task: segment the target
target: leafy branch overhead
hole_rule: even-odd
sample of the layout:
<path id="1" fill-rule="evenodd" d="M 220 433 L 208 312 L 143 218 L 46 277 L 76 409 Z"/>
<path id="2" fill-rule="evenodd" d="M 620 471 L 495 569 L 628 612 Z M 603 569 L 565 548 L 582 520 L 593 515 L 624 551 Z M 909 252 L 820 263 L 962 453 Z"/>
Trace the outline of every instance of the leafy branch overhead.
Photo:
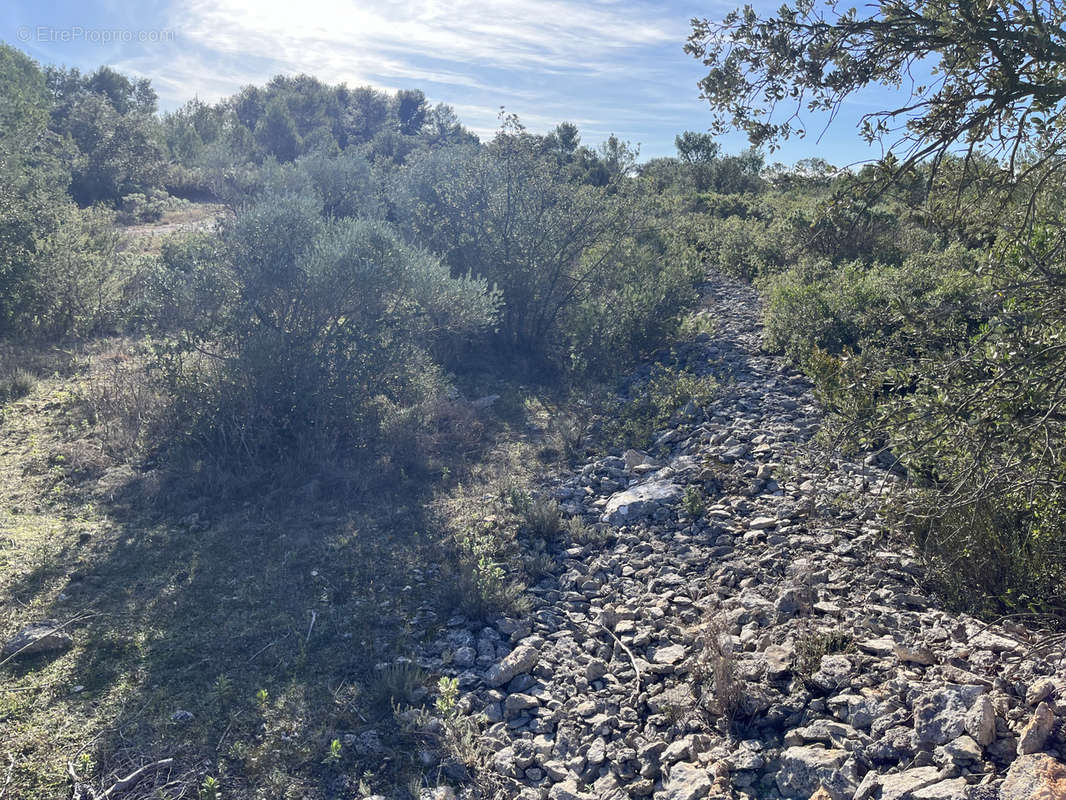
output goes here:
<path id="1" fill-rule="evenodd" d="M 846 100 L 860 90 L 874 84 L 896 89 L 903 100 L 891 108 L 869 112 L 862 117 L 862 136 L 913 163 L 929 157 L 941 159 L 956 147 L 994 152 L 1009 159 L 1012 166 L 1027 147 L 1039 145 L 1043 150 L 1058 150 L 1064 133 L 1058 115 L 1066 94 L 1064 11 L 1056 1 L 1024 4 L 1018 0 L 993 0 L 987 3 L 964 0 L 883 0 L 856 10 L 835 2 L 821 4 L 808 0 L 781 7 L 776 16 L 761 17 L 750 5 L 729 14 L 721 23 L 695 19 L 685 50 L 710 69 L 698 86 L 716 114 L 715 130 L 720 132 L 732 125 L 747 132 L 753 143 L 774 147 L 787 138 L 807 135 L 803 112 L 825 112 L 834 117 Z"/>

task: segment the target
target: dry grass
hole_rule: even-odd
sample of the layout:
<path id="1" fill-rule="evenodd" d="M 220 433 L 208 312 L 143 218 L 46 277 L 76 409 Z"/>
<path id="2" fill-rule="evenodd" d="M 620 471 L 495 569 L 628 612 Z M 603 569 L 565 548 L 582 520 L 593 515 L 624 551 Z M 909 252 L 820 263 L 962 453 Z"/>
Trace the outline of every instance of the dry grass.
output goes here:
<path id="1" fill-rule="evenodd" d="M 742 701 L 743 685 L 737 676 L 732 640 L 719 620 L 713 614 L 709 614 L 698 628 L 698 640 L 702 646 L 693 670 L 693 678 L 703 689 L 701 705 L 727 729 L 732 723 Z"/>
<path id="2" fill-rule="evenodd" d="M 148 223 L 141 223 L 118 227 L 125 239 L 122 250 L 126 252 L 146 254 L 158 254 L 165 238 L 169 236 L 208 230 L 226 213 L 225 207 L 215 203 L 189 203 L 165 212 L 160 220 Z"/>

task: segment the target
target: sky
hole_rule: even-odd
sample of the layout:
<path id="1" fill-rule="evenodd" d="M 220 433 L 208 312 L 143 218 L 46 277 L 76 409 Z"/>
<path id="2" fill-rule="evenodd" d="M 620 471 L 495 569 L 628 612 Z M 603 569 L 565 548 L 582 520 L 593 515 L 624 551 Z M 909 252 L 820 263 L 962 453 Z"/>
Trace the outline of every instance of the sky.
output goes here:
<path id="1" fill-rule="evenodd" d="M 0 12 L 0 41 L 22 49 L 42 64 L 73 66 L 88 72 L 105 63 L 125 73 L 151 79 L 163 110 L 172 110 L 193 97 L 212 102 L 280 74 L 311 74 L 326 82 L 386 89 L 420 88 L 432 102 L 448 102 L 466 126 L 485 139 L 497 128 L 500 107 L 517 114 L 527 129 L 542 134 L 563 120 L 578 124 L 583 143 L 595 146 L 613 133 L 639 147 L 640 160 L 674 154 L 674 136 L 684 130 L 707 131 L 712 117 L 696 86 L 705 68 L 682 50 L 693 16 L 721 20 L 735 5 L 729 0 L 446 0 L 280 0 L 53 0 L 10 0 Z M 767 159 L 788 164 L 805 157 L 820 157 L 842 167 L 878 156 L 861 139 L 856 128 L 861 114 L 893 102 L 888 90 L 875 88 L 850 100 L 825 132 L 825 118 L 808 117 L 809 138 L 789 142 Z M 719 137 L 726 152 L 738 152 L 748 144 L 741 133 Z M 781 0 L 755 0 L 755 7 L 770 13 Z"/>

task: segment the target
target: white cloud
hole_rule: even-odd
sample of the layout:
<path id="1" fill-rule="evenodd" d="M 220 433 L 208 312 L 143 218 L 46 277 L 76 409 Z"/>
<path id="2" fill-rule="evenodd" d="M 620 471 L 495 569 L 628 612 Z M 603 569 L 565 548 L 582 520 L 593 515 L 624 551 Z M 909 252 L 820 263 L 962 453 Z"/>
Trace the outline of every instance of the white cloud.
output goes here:
<path id="1" fill-rule="evenodd" d="M 445 3 L 434 0 L 379 0 L 373 3 L 338 0 L 268 1 L 258 0 L 181 0 L 172 15 L 184 38 L 217 52 L 236 54 L 252 51 L 294 63 L 316 62 L 337 72 L 350 71 L 360 75 L 385 75 L 409 63 L 412 56 L 475 66 L 510 69 L 557 68 L 593 71 L 607 67 L 620 52 L 636 46 L 678 41 L 683 25 L 665 25 L 634 5 L 568 0 L 463 0 Z"/>
<path id="2" fill-rule="evenodd" d="M 449 102 L 466 125 L 484 138 L 496 130 L 499 105 L 517 113 L 531 130 L 543 131 L 566 119 L 578 124 L 590 145 L 614 131 L 624 138 L 638 138 L 630 130 L 648 130 L 649 114 L 662 126 L 691 127 L 681 120 L 703 112 L 687 70 L 699 69 L 681 50 L 691 15 L 678 6 L 646 0 L 272 0 L 173 0 L 166 24 L 178 34 L 172 58 L 145 50 L 115 66 L 151 77 L 165 107 L 173 107 L 196 95 L 205 100 L 219 99 L 250 83 L 261 84 L 277 73 L 309 73 L 328 83 L 371 84 L 383 89 L 421 87 L 433 102 Z"/>

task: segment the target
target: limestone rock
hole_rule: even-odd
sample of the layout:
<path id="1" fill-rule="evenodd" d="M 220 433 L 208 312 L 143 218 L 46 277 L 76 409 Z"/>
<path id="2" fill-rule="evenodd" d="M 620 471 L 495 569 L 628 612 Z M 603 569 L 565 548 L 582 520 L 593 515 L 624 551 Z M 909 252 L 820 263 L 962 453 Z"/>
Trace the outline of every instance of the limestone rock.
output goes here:
<path id="1" fill-rule="evenodd" d="M 935 767 L 919 767 L 893 774 L 880 776 L 878 780 L 881 787 L 880 800 L 902 800 L 915 791 L 931 785 L 940 780 L 940 770 Z"/>
<path id="2" fill-rule="evenodd" d="M 684 762 L 678 762 L 671 767 L 668 778 L 664 782 L 663 791 L 656 794 L 656 800 L 704 800 L 712 788 L 713 782 L 707 770 L 695 764 Z"/>
<path id="3" fill-rule="evenodd" d="M 991 744 L 995 737 L 995 713 L 991 700 L 987 694 L 982 694 L 975 702 L 965 717 L 964 726 L 966 731 L 979 745 L 986 747 Z"/>
<path id="4" fill-rule="evenodd" d="M 1037 707 L 1031 720 L 1022 731 L 1017 744 L 1017 751 L 1019 755 L 1029 755 L 1043 750 L 1047 740 L 1051 733 L 1054 723 L 1054 715 L 1046 702 L 1041 702 Z"/>
<path id="5" fill-rule="evenodd" d="M 985 692 L 984 686 L 946 686 L 921 695 L 914 704 L 914 741 L 916 746 L 944 744 L 956 738 L 966 730 L 966 722 L 968 713 L 979 696 Z"/>
<path id="6" fill-rule="evenodd" d="M 1019 756 L 1012 764 L 999 790 L 999 800 L 1060 800 L 1066 796 L 1066 765 L 1049 755 L 1041 753 Z"/>
<path id="7" fill-rule="evenodd" d="M 683 488 L 669 479 L 651 481 L 616 493 L 608 499 L 601 520 L 616 526 L 632 522 L 652 513 L 663 504 L 675 503 L 682 498 Z"/>
<path id="8" fill-rule="evenodd" d="M 509 682 L 515 676 L 529 672 L 537 663 L 539 655 L 537 649 L 530 645 L 520 645 L 497 664 L 489 668 L 485 675 L 485 683 L 492 688 L 501 686 Z"/>
<path id="9" fill-rule="evenodd" d="M 73 638 L 67 633 L 59 629 L 60 623 L 54 620 L 47 619 L 31 623 L 23 628 L 13 637 L 5 643 L 1 653 L 4 658 L 17 655 L 20 657 L 65 650 L 73 646 Z"/>
<path id="10" fill-rule="evenodd" d="M 840 769 L 849 756 L 845 750 L 829 749 L 815 745 L 789 747 L 780 756 L 780 768 L 775 778 L 778 790 L 786 797 L 808 797 L 823 786 L 828 789 L 841 783 L 842 774 Z"/>

